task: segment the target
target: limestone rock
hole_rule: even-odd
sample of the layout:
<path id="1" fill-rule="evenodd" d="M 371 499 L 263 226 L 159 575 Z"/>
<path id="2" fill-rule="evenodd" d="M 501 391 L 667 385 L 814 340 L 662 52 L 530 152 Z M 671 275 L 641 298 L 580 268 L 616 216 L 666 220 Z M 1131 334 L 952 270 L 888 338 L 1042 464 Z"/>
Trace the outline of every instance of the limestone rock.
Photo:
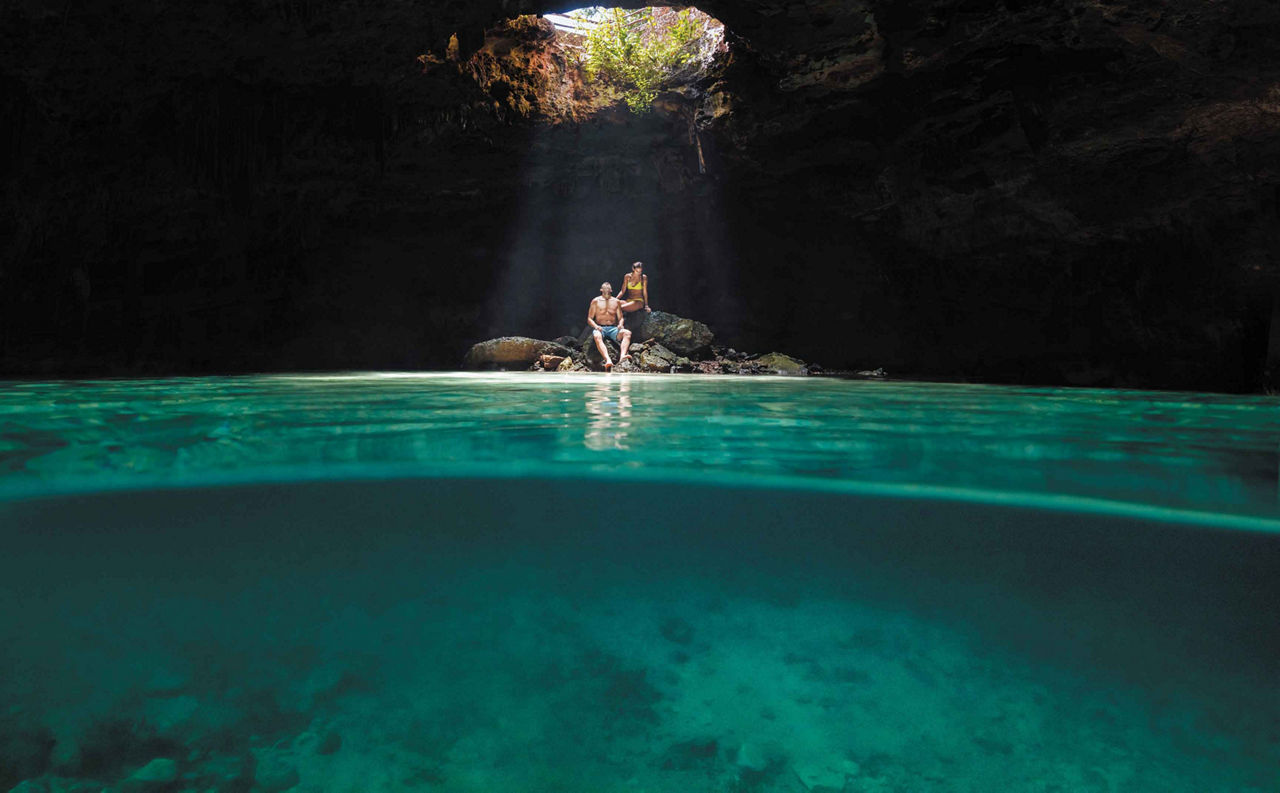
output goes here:
<path id="1" fill-rule="evenodd" d="M 251 755 L 238 755 L 215 753 L 201 761 L 198 769 L 203 780 L 220 790 L 243 790 L 248 788 L 252 777 L 254 761 Z"/>
<path id="2" fill-rule="evenodd" d="M 751 363 L 763 373 L 771 373 L 785 375 L 803 376 L 809 374 L 804 362 L 781 353 L 771 352 L 754 359 Z"/>
<path id="3" fill-rule="evenodd" d="M 844 789 L 848 778 L 857 776 L 859 769 L 857 763 L 846 760 L 837 760 L 833 758 L 813 758 L 794 762 L 793 771 L 810 793 L 838 793 Z"/>
<path id="4" fill-rule="evenodd" d="M 581 343 L 581 350 L 585 357 L 586 363 L 592 368 L 599 368 L 603 363 L 603 359 L 600 355 L 593 336 Z M 618 345 L 609 339 L 605 339 L 604 341 L 610 355 L 611 360 L 616 363 L 620 355 L 620 350 Z"/>
<path id="5" fill-rule="evenodd" d="M 463 368 L 470 370 L 490 370 L 494 369 L 511 370 L 526 369 L 543 355 L 569 356 L 571 352 L 568 348 L 553 342 L 518 336 L 508 336 L 488 340 L 473 345 L 467 353 L 463 362 Z"/>
<path id="6" fill-rule="evenodd" d="M 653 372 L 669 372 L 678 365 L 681 358 L 660 343 L 652 342 L 643 346 L 634 354 L 635 368 L 640 371 Z"/>
<path id="7" fill-rule="evenodd" d="M 155 758 L 133 773 L 125 782 L 125 790 L 139 790 L 160 789 L 165 787 L 177 779 L 179 773 L 176 761 L 169 758 Z"/>
<path id="8" fill-rule="evenodd" d="M 633 339 L 638 342 L 642 341 L 655 340 L 670 350 L 685 356 L 694 356 L 708 351 L 714 339 L 714 333 L 703 323 L 665 312 L 656 310 L 651 312 L 638 311 L 628 317 L 627 324 L 633 332 Z"/>
<path id="9" fill-rule="evenodd" d="M 253 789 L 257 793 L 279 793 L 294 787 L 299 783 L 300 777 L 291 754 L 287 752 L 273 749 L 255 750 L 256 760 Z"/>
<path id="10" fill-rule="evenodd" d="M 739 748 L 735 757 L 735 765 L 740 769 L 759 772 L 765 770 L 769 764 L 769 758 L 759 745 L 745 741 Z"/>
<path id="11" fill-rule="evenodd" d="M 568 356 L 564 356 L 544 354 L 539 357 L 539 362 L 543 370 L 557 370 L 564 360 L 568 360 Z"/>

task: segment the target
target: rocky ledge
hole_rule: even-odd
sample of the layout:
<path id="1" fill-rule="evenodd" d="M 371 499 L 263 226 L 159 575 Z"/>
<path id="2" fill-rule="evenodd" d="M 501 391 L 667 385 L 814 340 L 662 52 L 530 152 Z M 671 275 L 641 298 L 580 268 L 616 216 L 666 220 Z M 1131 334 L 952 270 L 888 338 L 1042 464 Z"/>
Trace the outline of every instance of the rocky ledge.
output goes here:
<path id="1" fill-rule="evenodd" d="M 616 343 L 605 340 L 616 372 L 729 374 L 761 374 L 803 376 L 822 372 L 822 367 L 779 352 L 751 354 L 715 344 L 715 335 L 704 323 L 661 311 L 627 317 L 627 326 L 633 333 L 629 360 L 619 362 L 620 350 Z M 603 360 L 590 333 L 585 328 L 580 337 L 562 336 L 550 341 L 520 336 L 501 337 L 480 342 L 472 346 L 464 358 L 463 368 L 471 370 L 518 370 L 572 372 L 603 371 Z"/>

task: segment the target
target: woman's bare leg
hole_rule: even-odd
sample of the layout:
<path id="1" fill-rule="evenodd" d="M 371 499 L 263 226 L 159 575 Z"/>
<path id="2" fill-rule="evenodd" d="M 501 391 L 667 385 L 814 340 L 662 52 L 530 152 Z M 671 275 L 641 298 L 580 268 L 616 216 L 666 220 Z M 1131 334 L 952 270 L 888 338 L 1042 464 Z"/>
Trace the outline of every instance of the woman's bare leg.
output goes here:
<path id="1" fill-rule="evenodd" d="M 622 311 L 629 313 L 634 312 L 642 308 L 643 308 L 643 300 L 632 300 L 619 303 Z"/>

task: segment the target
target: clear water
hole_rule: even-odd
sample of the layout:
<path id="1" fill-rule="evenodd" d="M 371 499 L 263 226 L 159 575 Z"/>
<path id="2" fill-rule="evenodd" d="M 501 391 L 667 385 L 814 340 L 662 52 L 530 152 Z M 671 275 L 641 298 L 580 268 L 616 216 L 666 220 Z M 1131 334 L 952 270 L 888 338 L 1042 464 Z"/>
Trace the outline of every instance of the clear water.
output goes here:
<path id="1" fill-rule="evenodd" d="M 750 378 L 511 375 L 223 378 L 4 384 L 0 405 L 0 790 L 439 791 L 1267 791 L 1280 789 L 1280 510 L 1277 502 L 1279 402 L 1266 397 Z"/>

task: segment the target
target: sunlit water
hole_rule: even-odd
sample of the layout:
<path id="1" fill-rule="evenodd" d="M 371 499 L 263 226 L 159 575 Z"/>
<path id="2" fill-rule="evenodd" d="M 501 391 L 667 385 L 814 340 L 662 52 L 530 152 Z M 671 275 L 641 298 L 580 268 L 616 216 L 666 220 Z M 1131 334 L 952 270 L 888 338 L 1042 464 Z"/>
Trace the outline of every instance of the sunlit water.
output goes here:
<path id="1" fill-rule="evenodd" d="M 1264 397 L 758 378 L 494 375 L 352 375 L 3 384 L 0 406 L 0 791 L 736 791 L 1272 791 L 1280 787 L 1280 510 L 1277 494 L 1280 401 Z"/>

